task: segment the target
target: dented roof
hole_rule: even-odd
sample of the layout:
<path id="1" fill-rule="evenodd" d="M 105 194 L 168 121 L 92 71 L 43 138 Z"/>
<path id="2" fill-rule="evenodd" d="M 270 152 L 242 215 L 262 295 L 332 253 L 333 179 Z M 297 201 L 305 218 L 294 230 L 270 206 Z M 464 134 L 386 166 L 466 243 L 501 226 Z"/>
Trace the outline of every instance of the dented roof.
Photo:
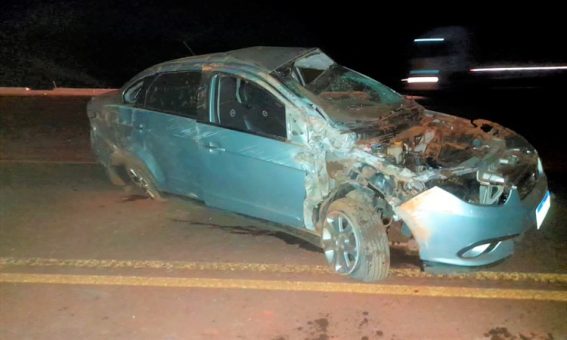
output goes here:
<path id="1" fill-rule="evenodd" d="M 266 71 L 271 72 L 278 68 L 278 67 L 306 54 L 318 49 L 316 48 L 290 47 L 255 46 L 224 52 L 208 54 L 183 58 L 170 61 L 164 64 L 175 63 L 173 64 L 212 63 L 237 62 L 256 66 Z"/>

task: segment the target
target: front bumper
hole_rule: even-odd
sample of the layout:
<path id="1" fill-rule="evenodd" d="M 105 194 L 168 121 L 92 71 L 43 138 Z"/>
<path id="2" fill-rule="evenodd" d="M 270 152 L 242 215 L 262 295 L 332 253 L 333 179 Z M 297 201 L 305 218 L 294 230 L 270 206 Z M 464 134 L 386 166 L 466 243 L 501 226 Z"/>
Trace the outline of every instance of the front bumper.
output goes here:
<path id="1" fill-rule="evenodd" d="M 411 231 L 419 246 L 421 259 L 425 261 L 464 266 L 480 266 L 493 263 L 512 255 L 514 248 L 514 238 L 531 228 L 536 228 L 536 209 L 548 190 L 546 176 L 542 173 L 532 191 L 522 200 L 516 189 L 512 189 L 507 200 L 503 205 L 495 206 L 484 206 L 467 203 L 437 186 L 416 196 L 395 209 L 398 216 L 402 218 L 404 222 Z M 483 254 L 473 257 L 464 257 L 463 253 L 475 246 L 484 243 L 492 244 Z"/>

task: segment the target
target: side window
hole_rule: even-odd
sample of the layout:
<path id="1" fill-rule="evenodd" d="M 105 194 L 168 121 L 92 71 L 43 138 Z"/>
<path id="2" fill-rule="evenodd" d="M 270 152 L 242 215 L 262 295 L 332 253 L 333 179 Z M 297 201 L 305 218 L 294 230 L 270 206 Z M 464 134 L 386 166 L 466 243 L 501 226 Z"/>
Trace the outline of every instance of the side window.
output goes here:
<path id="1" fill-rule="evenodd" d="M 156 80 L 152 83 L 147 92 L 146 96 L 145 107 L 152 110 L 169 113 L 177 114 L 194 118 L 197 114 L 198 94 L 201 77 L 201 72 L 178 72 L 176 73 L 164 73 L 158 76 Z"/>
<path id="2" fill-rule="evenodd" d="M 218 93 L 216 113 L 217 115 L 216 120 L 222 126 L 262 135 L 266 135 L 280 137 L 285 139 L 287 137 L 286 128 L 286 124 L 285 105 L 266 90 L 251 82 L 240 78 L 229 76 L 220 76 L 218 83 Z"/>

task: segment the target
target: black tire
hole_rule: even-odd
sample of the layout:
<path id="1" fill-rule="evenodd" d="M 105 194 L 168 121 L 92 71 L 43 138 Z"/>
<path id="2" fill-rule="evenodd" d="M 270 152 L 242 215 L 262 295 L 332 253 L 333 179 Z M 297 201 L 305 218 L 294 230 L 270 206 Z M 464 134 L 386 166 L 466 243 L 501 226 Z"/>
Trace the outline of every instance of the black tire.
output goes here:
<path id="1" fill-rule="evenodd" d="M 322 235 L 322 247 L 328 262 L 332 269 L 341 274 L 349 276 L 357 280 L 367 282 L 373 282 L 385 279 L 388 275 L 390 263 L 390 253 L 387 235 L 380 214 L 367 204 L 348 198 L 342 198 L 330 203 L 324 223 Z M 340 259 L 343 255 L 345 265 L 341 268 L 335 259 Z M 357 257 L 352 255 L 351 251 L 353 240 L 355 244 Z M 328 236 L 333 233 L 332 229 L 336 233 L 341 227 L 345 229 L 337 234 L 343 236 Z M 352 232 L 348 231 L 348 224 L 352 225 Z M 340 215 L 346 217 L 346 223 L 343 217 L 341 221 Z"/>

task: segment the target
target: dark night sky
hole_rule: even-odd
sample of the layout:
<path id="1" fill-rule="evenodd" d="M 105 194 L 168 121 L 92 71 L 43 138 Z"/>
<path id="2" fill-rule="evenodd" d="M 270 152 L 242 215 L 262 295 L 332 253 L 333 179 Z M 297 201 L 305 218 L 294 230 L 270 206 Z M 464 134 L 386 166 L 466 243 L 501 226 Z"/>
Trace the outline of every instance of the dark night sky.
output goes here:
<path id="1" fill-rule="evenodd" d="M 318 46 L 339 62 L 395 86 L 403 73 L 407 58 L 406 49 L 415 36 L 436 26 L 453 25 L 465 25 L 481 30 L 489 37 L 489 45 L 496 47 L 511 41 L 517 46 L 525 47 L 526 58 L 531 58 L 535 50 L 540 59 L 547 57 L 552 61 L 565 60 L 566 31 L 560 9 L 541 3 L 528 7 L 517 2 L 510 6 L 476 2 L 452 2 L 448 7 L 436 6 L 428 1 L 418 6 L 405 2 L 395 6 L 382 2 L 365 3 L 345 2 L 341 5 L 327 3 L 307 5 L 285 1 L 255 5 L 241 0 L 229 6 L 213 1 L 185 1 L 181 3 L 143 0 L 123 2 L 101 0 L 100 1 L 4 1 L 0 13 L 0 86 L 49 86 L 54 79 L 58 86 L 119 86 L 142 69 L 159 62 L 189 55 L 181 41 L 186 41 L 197 54 L 220 51 L 255 45 Z"/>

